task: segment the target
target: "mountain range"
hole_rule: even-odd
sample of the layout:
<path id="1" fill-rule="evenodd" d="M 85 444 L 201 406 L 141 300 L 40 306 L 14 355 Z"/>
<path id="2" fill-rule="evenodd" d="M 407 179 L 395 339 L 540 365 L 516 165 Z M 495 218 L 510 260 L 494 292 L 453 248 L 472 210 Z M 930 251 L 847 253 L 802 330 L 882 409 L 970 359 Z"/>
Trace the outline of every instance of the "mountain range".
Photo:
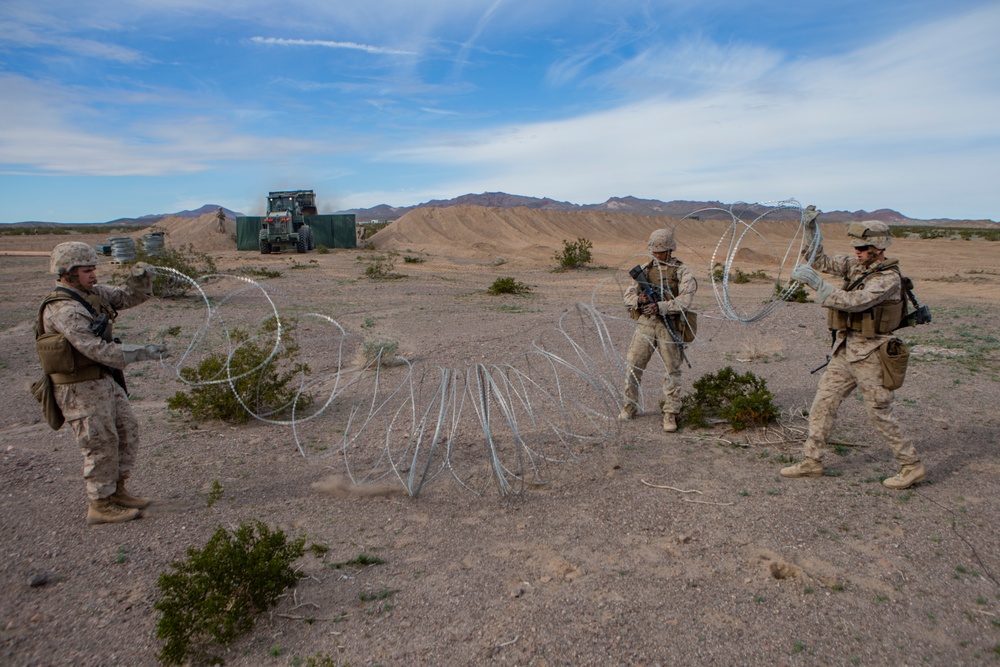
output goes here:
<path id="1" fill-rule="evenodd" d="M 407 207 L 395 207 L 383 204 L 368 208 L 343 210 L 335 213 L 354 214 L 358 222 L 391 221 L 416 208 L 442 208 L 456 206 L 477 206 L 503 208 L 523 207 L 531 209 L 567 211 L 602 211 L 654 216 L 659 215 L 680 218 L 696 212 L 698 219 L 730 219 L 730 210 L 741 215 L 742 219 L 751 219 L 767 210 L 763 205 L 742 203 L 728 204 L 716 201 L 673 200 L 668 202 L 652 199 L 643 199 L 630 196 L 610 198 L 603 203 L 582 205 L 545 198 L 539 198 L 496 192 L 469 194 L 446 200 L 433 200 Z M 848 222 L 866 220 L 880 220 L 888 224 L 909 225 L 992 226 L 998 224 L 992 220 L 916 219 L 910 218 L 892 209 L 848 211 L 844 210 L 823 211 L 819 218 L 821 222 Z M 139 226 L 152 225 L 167 217 L 195 218 L 214 213 L 221 207 L 230 219 L 244 214 L 213 204 L 207 204 L 199 208 L 172 213 L 144 215 L 138 218 L 121 218 L 98 224 L 118 226 L 132 225 Z M 768 219 L 793 220 L 799 217 L 797 209 L 783 209 L 770 215 Z M 50 225 L 61 223 L 23 222 L 15 225 Z"/>

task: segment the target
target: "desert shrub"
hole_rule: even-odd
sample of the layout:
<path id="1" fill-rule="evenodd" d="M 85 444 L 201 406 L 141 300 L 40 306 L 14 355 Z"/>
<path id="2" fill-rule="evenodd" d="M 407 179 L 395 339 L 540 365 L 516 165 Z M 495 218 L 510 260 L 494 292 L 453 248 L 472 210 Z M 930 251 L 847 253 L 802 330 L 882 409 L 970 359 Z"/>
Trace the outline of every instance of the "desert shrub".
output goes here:
<path id="1" fill-rule="evenodd" d="M 558 265 L 558 268 L 562 270 L 579 268 L 591 262 L 593 243 L 584 238 L 579 238 L 574 242 L 563 240 L 563 251 L 555 253 L 554 258 Z"/>
<path id="2" fill-rule="evenodd" d="M 739 284 L 748 283 L 755 279 L 767 279 L 768 277 L 764 270 L 759 270 L 746 272 L 738 267 L 730 269 L 728 280 L 732 283 Z M 725 268 L 721 263 L 716 262 L 712 274 L 715 281 L 722 281 L 725 277 Z"/>
<path id="3" fill-rule="evenodd" d="M 404 263 L 412 263 L 416 264 L 419 263 L 423 263 L 426 261 L 424 257 L 406 255 L 404 258 Z"/>
<path id="4" fill-rule="evenodd" d="M 323 244 L 319 244 L 315 246 L 316 254 L 329 254 L 330 250 L 328 247 Z"/>
<path id="5" fill-rule="evenodd" d="M 244 266 L 239 268 L 235 271 L 242 275 L 259 277 L 264 278 L 280 278 L 283 274 L 279 271 L 263 266 L 259 267 L 251 266 Z"/>
<path id="6" fill-rule="evenodd" d="M 218 272 L 213 259 L 203 252 L 196 250 L 192 244 L 175 248 L 164 247 L 159 255 L 148 255 L 140 243 L 137 247 L 134 261 L 122 264 L 119 269 L 112 274 L 113 278 L 119 281 L 124 280 L 135 263 L 144 262 L 153 266 L 170 268 L 194 280 Z M 153 294 L 166 298 L 183 296 L 193 287 L 190 283 L 169 272 L 160 272 L 153 277 Z"/>
<path id="7" fill-rule="evenodd" d="M 762 270 L 758 270 L 749 272 L 745 272 L 741 269 L 737 267 L 734 271 L 731 271 L 730 276 L 731 281 L 739 284 L 748 283 L 755 279 L 767 279 L 767 274 Z"/>
<path id="8" fill-rule="evenodd" d="M 755 426 L 763 426 L 777 419 L 780 413 L 778 408 L 773 403 L 773 395 L 767 388 L 766 381 L 750 372 L 740 375 L 728 366 L 713 374 L 706 374 L 693 383 L 693 392 L 682 397 L 682 420 L 694 426 L 707 427 L 710 419 L 724 419 L 736 432 Z"/>
<path id="9" fill-rule="evenodd" d="M 511 277 L 499 277 L 487 289 L 488 293 L 495 295 L 506 294 L 521 294 L 530 292 L 532 288 L 528 285 L 520 282 Z"/>
<path id="10" fill-rule="evenodd" d="M 258 521 L 253 524 L 241 523 L 232 534 L 220 526 L 203 549 L 188 548 L 188 560 L 172 563 L 173 572 L 161 574 L 157 581 L 161 598 L 152 605 L 161 615 L 157 623 L 156 636 L 165 642 L 157 657 L 165 664 L 179 665 L 189 660 L 221 664 L 219 657 L 212 654 L 216 646 L 224 647 L 252 628 L 257 617 L 273 605 L 285 589 L 295 584 L 302 575 L 293 569 L 292 563 L 304 554 L 304 537 L 289 542 L 282 530 L 270 531 L 264 523 Z"/>
<path id="11" fill-rule="evenodd" d="M 808 292 L 803 284 L 799 283 L 792 288 L 786 291 L 780 284 L 776 284 L 774 296 L 778 299 L 790 302 L 806 303 L 811 301 Z"/>
<path id="12" fill-rule="evenodd" d="M 370 257 L 364 272 L 365 276 L 374 280 L 382 280 L 397 279 L 405 276 L 395 273 L 395 253 L 389 253 L 385 255 L 374 255 Z"/>
<path id="13" fill-rule="evenodd" d="M 107 234 L 111 236 L 126 235 L 149 227 L 147 225 L 108 226 L 101 224 L 51 224 L 29 225 L 11 225 L 5 224 L 0 226 L 0 236 L 45 235 L 94 234 Z"/>
<path id="14" fill-rule="evenodd" d="M 378 362 L 383 365 L 388 363 L 396 356 L 398 349 L 398 341 L 393 339 L 381 338 L 373 338 L 365 341 L 362 346 L 362 354 L 366 364 Z"/>
<path id="15" fill-rule="evenodd" d="M 196 368 L 181 368 L 181 378 L 196 385 L 187 392 L 179 392 L 166 400 L 169 408 L 188 412 L 197 419 L 218 419 L 233 423 L 245 423 L 251 419 L 251 415 L 238 400 L 237 395 L 255 412 L 271 415 L 290 411 L 294 402 L 296 410 L 302 410 L 312 405 L 313 397 L 306 393 L 300 394 L 293 381 L 302 374 L 310 373 L 309 365 L 294 361 L 298 348 L 289 328 L 282 335 L 282 347 L 268 360 L 273 348 L 269 345 L 261 346 L 255 341 L 251 341 L 246 333 L 238 329 L 232 329 L 231 336 L 236 348 L 229 363 L 229 370 L 227 375 L 227 354 L 215 353 L 208 356 Z M 197 384 L 225 379 L 230 376 L 237 378 L 231 383 Z M 265 331 L 274 327 L 272 318 L 264 326 Z"/>
<path id="16" fill-rule="evenodd" d="M 309 656 L 304 659 L 299 656 L 294 656 L 290 662 L 291 667 L 339 667 L 337 662 L 329 653 L 321 652 L 313 656 Z M 344 663 L 343 667 L 349 667 L 349 663 Z"/>
<path id="17" fill-rule="evenodd" d="M 377 223 L 373 222 L 371 223 L 367 223 L 361 224 L 362 231 L 361 240 L 367 240 L 386 227 L 392 222 L 379 222 Z"/>

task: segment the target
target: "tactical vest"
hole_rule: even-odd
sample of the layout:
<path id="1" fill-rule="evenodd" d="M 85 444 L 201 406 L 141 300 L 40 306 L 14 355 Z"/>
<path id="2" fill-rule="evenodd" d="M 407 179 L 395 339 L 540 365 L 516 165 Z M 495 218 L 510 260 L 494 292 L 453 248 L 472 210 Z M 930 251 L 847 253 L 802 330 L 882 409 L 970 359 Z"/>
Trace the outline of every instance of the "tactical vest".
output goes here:
<path id="1" fill-rule="evenodd" d="M 858 332 L 865 338 L 873 338 L 877 335 L 889 334 L 899 328 L 902 320 L 905 303 L 901 289 L 899 299 L 884 301 L 862 312 L 850 312 L 828 308 L 828 325 L 831 330 L 843 332 L 852 331 Z M 881 263 L 852 282 L 848 278 L 844 281 L 842 289 L 849 292 L 859 288 L 863 288 L 864 280 L 870 276 L 887 271 L 894 271 L 903 279 L 896 259 Z"/>
<path id="2" fill-rule="evenodd" d="M 99 336 L 107 342 L 113 341 L 112 327 L 119 312 L 110 304 L 105 302 L 95 293 L 89 294 L 86 299 L 64 288 L 57 288 L 44 299 L 38 310 L 35 323 L 36 349 L 43 371 L 51 377 L 54 384 L 70 384 L 99 378 L 106 367 L 77 351 L 61 333 L 45 332 L 43 318 L 45 306 L 55 301 L 72 300 L 84 305 L 94 317 L 95 322 L 103 315 L 107 315 L 107 325 Z"/>
<path id="3" fill-rule="evenodd" d="M 664 265 L 654 260 L 643 267 L 649 283 L 661 290 L 661 300 L 667 300 L 677 297 L 679 290 L 678 266 L 683 263 L 679 260 L 674 259 L 671 264 Z M 688 318 L 693 318 L 694 314 L 690 313 L 687 318 L 682 318 L 680 313 L 670 313 L 663 316 L 668 317 L 676 331 L 680 332 L 682 328 L 687 331 Z M 629 310 L 630 315 L 633 320 L 638 320 L 642 315 L 641 309 L 637 307 Z"/>
<path id="4" fill-rule="evenodd" d="M 678 267 L 680 260 L 674 260 L 675 264 L 670 264 L 664 265 L 654 260 L 645 267 L 647 277 L 650 284 L 659 287 L 665 287 L 669 292 L 669 294 L 664 294 L 665 297 L 673 298 L 677 296 L 679 290 Z"/>

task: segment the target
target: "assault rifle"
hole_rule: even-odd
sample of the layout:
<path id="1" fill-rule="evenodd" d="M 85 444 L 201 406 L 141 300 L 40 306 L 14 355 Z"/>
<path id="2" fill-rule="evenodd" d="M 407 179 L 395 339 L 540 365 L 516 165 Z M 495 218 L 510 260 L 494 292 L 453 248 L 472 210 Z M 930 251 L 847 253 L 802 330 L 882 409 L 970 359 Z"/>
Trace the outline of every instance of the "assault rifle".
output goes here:
<path id="1" fill-rule="evenodd" d="M 639 306 L 641 310 L 643 302 L 643 297 L 645 297 L 647 303 L 657 303 L 662 300 L 662 293 L 659 287 L 655 286 L 649 282 L 647 274 L 641 265 L 636 265 L 633 269 L 629 271 L 629 275 L 637 282 L 640 292 Z M 685 346 L 668 316 L 659 312 L 659 317 L 665 326 L 671 337 L 678 349 L 682 358 L 690 369 L 691 365 L 686 355 L 685 350 Z"/>

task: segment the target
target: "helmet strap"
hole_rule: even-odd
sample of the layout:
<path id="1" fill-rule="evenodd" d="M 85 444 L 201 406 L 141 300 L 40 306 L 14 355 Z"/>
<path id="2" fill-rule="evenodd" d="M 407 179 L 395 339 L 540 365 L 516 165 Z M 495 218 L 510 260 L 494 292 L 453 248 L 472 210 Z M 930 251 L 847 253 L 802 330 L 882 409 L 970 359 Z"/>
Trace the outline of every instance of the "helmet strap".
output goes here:
<path id="1" fill-rule="evenodd" d="M 60 276 L 59 281 L 79 291 L 89 291 L 84 289 L 79 280 L 78 267 L 74 267 Z"/>

